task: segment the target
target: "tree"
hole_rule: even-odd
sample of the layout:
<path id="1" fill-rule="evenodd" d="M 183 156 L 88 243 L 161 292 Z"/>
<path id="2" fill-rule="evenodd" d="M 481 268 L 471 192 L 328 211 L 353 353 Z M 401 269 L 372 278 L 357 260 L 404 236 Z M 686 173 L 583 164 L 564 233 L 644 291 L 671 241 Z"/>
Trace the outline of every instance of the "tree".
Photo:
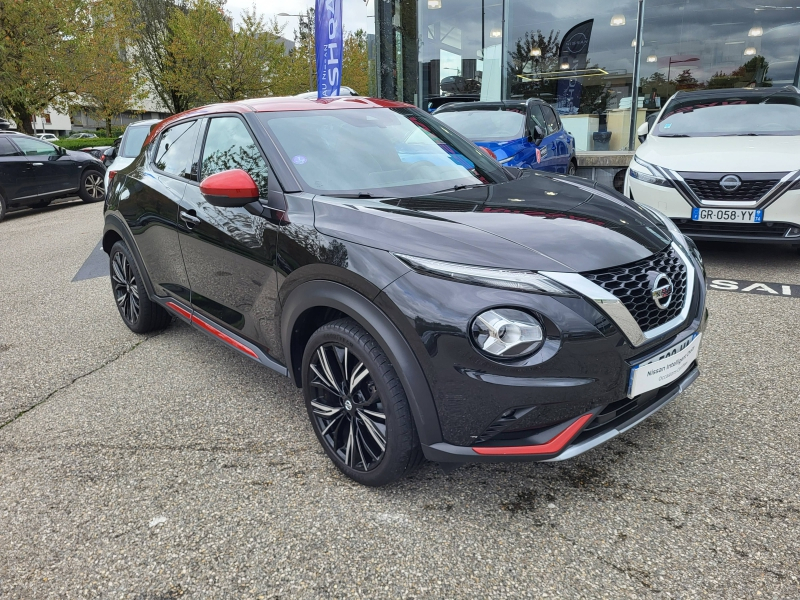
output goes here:
<path id="1" fill-rule="evenodd" d="M 560 31 L 551 30 L 546 38 L 540 29 L 535 32 L 526 32 L 524 36 L 516 41 L 513 49 L 508 52 L 508 73 L 510 82 L 510 91 L 512 96 L 523 95 L 528 96 L 546 93 L 556 97 L 557 79 L 537 81 L 537 75 L 541 73 L 551 73 L 558 72 L 560 68 Z M 532 56 L 531 51 L 538 47 L 537 56 Z"/>
<path id="2" fill-rule="evenodd" d="M 145 100 L 147 93 L 140 81 L 138 69 L 128 58 L 126 49 L 131 40 L 127 26 L 130 20 L 129 10 L 130 4 L 124 0 L 94 0 L 91 13 L 93 27 L 82 54 L 81 67 L 85 72 L 77 91 L 80 103 L 94 116 L 105 123 L 107 137 L 111 137 L 111 122 L 113 118 L 126 111 L 133 111 Z"/>
<path id="3" fill-rule="evenodd" d="M 142 70 L 148 85 L 161 101 L 165 108 L 173 114 L 187 110 L 195 104 L 196 98 L 175 87 L 176 80 L 172 71 L 177 62 L 171 54 L 171 43 L 175 35 L 171 27 L 171 18 L 176 11 L 184 12 L 188 9 L 186 0 L 132 0 L 133 4 L 131 30 L 133 34 L 131 47 L 133 59 Z"/>
<path id="4" fill-rule="evenodd" d="M 281 30 L 274 19 L 269 23 L 254 10 L 242 13 L 242 23 L 234 27 L 232 18 L 225 12 L 225 0 L 192 0 L 185 12 L 177 11 L 173 12 L 169 25 L 173 35 L 169 48 L 169 73 L 167 82 L 186 97 L 195 98 L 202 102 L 214 101 L 227 102 L 272 94 L 273 86 L 281 76 L 281 65 L 285 50 L 280 38 Z"/>
<path id="5" fill-rule="evenodd" d="M 361 94 L 367 95 L 369 87 L 369 70 L 366 32 L 360 29 L 355 32 L 345 36 L 343 48 L 343 57 L 342 84 L 346 85 Z"/>
<path id="6" fill-rule="evenodd" d="M 7 0 L 0 3 L 0 95 L 0 102 L 25 132 L 33 133 L 32 118 L 51 105 L 67 113 L 74 93 L 78 89 L 82 72 L 76 68 L 86 33 L 91 26 L 87 0 Z"/>

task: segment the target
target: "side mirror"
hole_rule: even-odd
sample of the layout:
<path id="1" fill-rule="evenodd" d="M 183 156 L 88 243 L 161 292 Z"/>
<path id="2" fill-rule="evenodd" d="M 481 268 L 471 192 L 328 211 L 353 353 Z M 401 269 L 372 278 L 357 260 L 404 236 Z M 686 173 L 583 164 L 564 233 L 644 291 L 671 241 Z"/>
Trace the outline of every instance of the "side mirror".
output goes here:
<path id="1" fill-rule="evenodd" d="M 533 136 L 532 142 L 538 146 L 543 140 L 545 136 L 545 131 L 538 125 L 534 125 Z"/>
<path id="2" fill-rule="evenodd" d="M 212 175 L 203 180 L 200 186 L 200 190 L 205 199 L 212 205 L 220 207 L 242 207 L 259 200 L 259 191 L 257 185 L 249 174 L 241 169 L 233 169 Z"/>
<path id="3" fill-rule="evenodd" d="M 640 142 L 644 143 L 649 133 L 649 123 L 645 122 L 637 128 L 637 135 Z"/>
<path id="4" fill-rule="evenodd" d="M 112 147 L 108 148 L 104 153 L 106 159 L 112 159 L 116 157 L 116 148 L 112 146 Z"/>

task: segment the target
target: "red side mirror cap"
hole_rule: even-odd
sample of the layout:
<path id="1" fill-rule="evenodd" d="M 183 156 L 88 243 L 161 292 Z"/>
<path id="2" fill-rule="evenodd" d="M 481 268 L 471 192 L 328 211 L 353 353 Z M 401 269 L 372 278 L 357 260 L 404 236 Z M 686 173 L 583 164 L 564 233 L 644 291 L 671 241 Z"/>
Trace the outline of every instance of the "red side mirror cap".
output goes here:
<path id="1" fill-rule="evenodd" d="M 252 177 L 245 171 L 241 169 L 233 169 L 211 175 L 203 180 L 200 186 L 200 190 L 205 199 L 212 205 L 223 207 L 242 207 L 259 199 L 259 190 Z"/>
<path id="2" fill-rule="evenodd" d="M 497 160 L 495 153 L 491 150 L 487 148 L 480 146 L 479 147 L 480 149 L 490 157 L 495 160 Z"/>

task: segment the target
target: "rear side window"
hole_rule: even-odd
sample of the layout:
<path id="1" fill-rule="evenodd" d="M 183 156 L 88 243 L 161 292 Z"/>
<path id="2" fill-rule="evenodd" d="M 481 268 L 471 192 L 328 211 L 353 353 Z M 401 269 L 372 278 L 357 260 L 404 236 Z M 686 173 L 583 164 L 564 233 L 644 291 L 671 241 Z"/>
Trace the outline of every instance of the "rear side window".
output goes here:
<path id="1" fill-rule="evenodd" d="M 196 179 L 196 172 L 191 168 L 199 129 L 198 121 L 190 121 L 176 125 L 165 130 L 160 137 L 154 160 L 155 166 L 166 173 L 188 179 Z"/>
<path id="2" fill-rule="evenodd" d="M 204 147 L 202 161 L 201 180 L 212 174 L 233 169 L 241 169 L 249 173 L 259 188 L 260 196 L 266 199 L 268 186 L 268 166 L 255 142 L 246 127 L 241 120 L 235 117 L 221 117 L 211 119 Z"/>
<path id="3" fill-rule="evenodd" d="M 121 148 L 119 155 L 126 158 L 134 158 L 138 156 L 141 151 L 143 143 L 150 131 L 150 127 L 146 126 L 129 126 L 126 130 L 121 144 L 115 141 L 115 145 Z"/>
<path id="4" fill-rule="evenodd" d="M 0 157 L 14 156 L 19 154 L 17 150 L 7 138 L 0 137 Z"/>

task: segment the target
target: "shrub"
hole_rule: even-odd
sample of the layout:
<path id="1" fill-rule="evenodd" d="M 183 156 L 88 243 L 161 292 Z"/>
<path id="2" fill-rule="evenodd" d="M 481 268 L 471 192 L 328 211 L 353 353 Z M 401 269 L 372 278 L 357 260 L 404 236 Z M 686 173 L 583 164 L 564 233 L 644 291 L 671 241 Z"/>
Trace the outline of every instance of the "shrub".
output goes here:
<path id="1" fill-rule="evenodd" d="M 84 148 L 100 146 L 112 146 L 115 138 L 97 137 L 99 138 L 75 139 L 65 139 L 52 142 L 54 144 L 69 150 L 79 150 Z"/>

